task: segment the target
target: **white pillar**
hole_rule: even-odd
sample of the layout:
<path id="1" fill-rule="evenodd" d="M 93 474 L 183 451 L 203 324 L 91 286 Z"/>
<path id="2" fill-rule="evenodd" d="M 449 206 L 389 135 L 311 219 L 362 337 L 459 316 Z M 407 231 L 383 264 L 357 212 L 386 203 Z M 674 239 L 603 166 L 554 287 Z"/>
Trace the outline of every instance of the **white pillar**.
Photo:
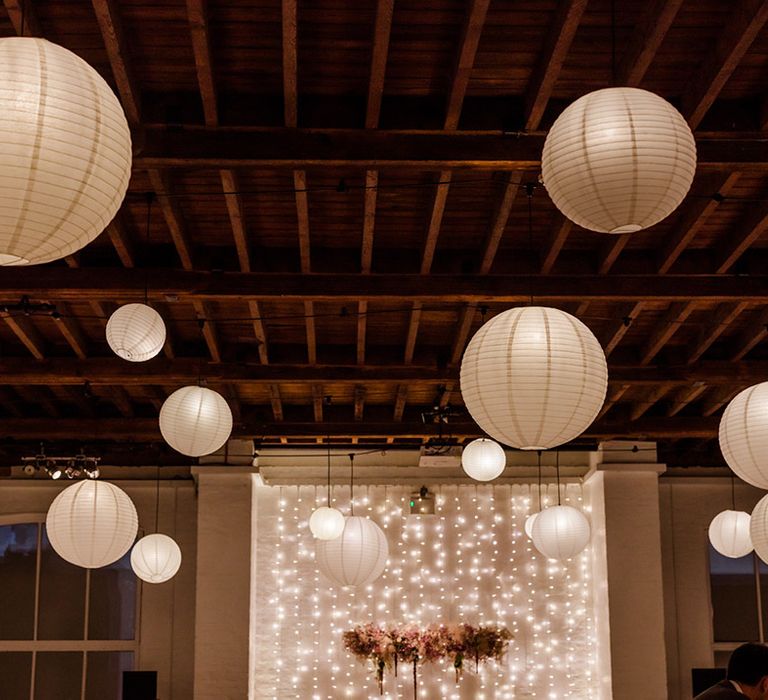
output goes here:
<path id="1" fill-rule="evenodd" d="M 192 470 L 198 481 L 197 581 L 195 613 L 195 645 L 194 700 L 243 700 L 248 697 L 248 681 L 251 556 L 252 467 L 201 466 Z"/>
<path id="2" fill-rule="evenodd" d="M 638 444 L 639 450 L 633 453 L 626 443 L 607 443 L 602 446 L 585 481 L 586 490 L 591 504 L 594 529 L 593 540 L 596 581 L 608 581 L 605 589 L 595 591 L 598 614 L 598 643 L 603 680 L 603 697 L 611 697 L 611 690 L 605 685 L 612 684 L 612 697 L 628 700 L 667 699 L 667 670 L 666 665 L 658 477 L 666 467 L 657 463 L 655 450 L 650 443 Z"/>

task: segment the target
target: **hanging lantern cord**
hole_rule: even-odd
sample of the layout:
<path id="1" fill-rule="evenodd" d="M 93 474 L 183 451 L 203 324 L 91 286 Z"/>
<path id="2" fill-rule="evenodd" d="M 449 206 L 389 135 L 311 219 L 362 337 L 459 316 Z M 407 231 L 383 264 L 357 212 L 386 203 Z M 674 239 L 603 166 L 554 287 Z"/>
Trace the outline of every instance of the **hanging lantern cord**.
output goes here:
<path id="1" fill-rule="evenodd" d="M 349 453 L 350 465 L 350 515 L 354 516 L 354 499 L 353 495 L 354 475 L 354 453 Z"/>
<path id="2" fill-rule="evenodd" d="M 146 193 L 147 210 L 146 219 L 145 246 L 144 265 L 145 266 L 144 285 L 144 304 L 148 306 L 149 267 L 148 263 L 150 259 L 149 245 L 151 226 L 151 217 L 152 205 L 154 198 L 154 193 L 150 191 Z"/>
<path id="3" fill-rule="evenodd" d="M 736 512 L 735 491 L 735 475 L 733 471 L 731 471 L 731 487 L 732 505 L 732 509 Z"/>
<path id="4" fill-rule="evenodd" d="M 527 197 L 528 215 L 528 241 L 530 250 L 534 251 L 533 240 L 533 224 L 532 203 L 532 199 L 535 186 L 533 182 L 525 183 L 525 189 Z M 529 300 L 529 305 L 533 305 L 533 281 L 531 281 L 530 295 Z"/>
<path id="5" fill-rule="evenodd" d="M 538 464 L 538 501 L 539 507 L 538 509 L 540 513 L 542 509 L 542 474 L 541 457 L 542 453 L 541 450 L 537 450 Z"/>
<path id="6" fill-rule="evenodd" d="M 156 533 L 159 532 L 159 509 L 160 487 L 160 468 L 159 464 L 157 468 L 156 487 L 156 501 L 155 522 L 155 526 L 154 530 Z"/>
<path id="7" fill-rule="evenodd" d="M 327 438 L 327 498 L 327 504 L 328 508 L 331 508 L 331 458 L 330 435 Z"/>
<path id="8" fill-rule="evenodd" d="M 611 0 L 611 78 L 612 87 L 617 87 L 616 50 L 616 5 L 615 0 Z"/>
<path id="9" fill-rule="evenodd" d="M 560 477 L 560 467 L 559 463 L 560 459 L 560 455 L 559 451 L 556 451 L 556 474 L 557 486 L 558 505 L 559 507 L 561 504 Z"/>

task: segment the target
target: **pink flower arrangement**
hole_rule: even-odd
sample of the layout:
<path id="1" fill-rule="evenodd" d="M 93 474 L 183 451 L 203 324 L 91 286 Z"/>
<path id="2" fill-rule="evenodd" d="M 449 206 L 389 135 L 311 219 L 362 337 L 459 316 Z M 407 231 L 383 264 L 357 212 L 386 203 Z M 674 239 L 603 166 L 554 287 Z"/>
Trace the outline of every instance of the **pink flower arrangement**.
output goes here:
<path id="1" fill-rule="evenodd" d="M 367 622 L 343 633 L 343 640 L 345 648 L 365 663 L 369 661 L 373 664 L 380 690 L 383 694 L 383 677 L 385 668 L 393 668 L 397 676 L 398 661 L 413 665 L 414 697 L 417 697 L 417 668 L 419 664 L 438 661 L 444 658 L 451 658 L 456 675 L 456 683 L 461 679 L 465 657 L 474 658 L 476 671 L 481 661 L 493 660 L 500 661 L 506 652 L 512 636 L 507 628 L 494 626 L 473 626 L 466 623 L 452 626 L 431 626 L 421 629 L 412 624 L 383 628 Z"/>

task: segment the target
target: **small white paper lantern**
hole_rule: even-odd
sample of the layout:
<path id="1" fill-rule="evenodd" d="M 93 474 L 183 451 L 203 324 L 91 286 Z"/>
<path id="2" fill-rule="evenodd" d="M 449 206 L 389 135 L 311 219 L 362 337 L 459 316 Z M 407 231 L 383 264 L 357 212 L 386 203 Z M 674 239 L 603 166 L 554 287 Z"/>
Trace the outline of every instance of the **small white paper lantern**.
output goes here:
<path id="1" fill-rule="evenodd" d="M 144 581 L 150 583 L 161 583 L 172 579 L 180 568 L 182 557 L 178 544 L 170 537 L 164 534 L 156 533 L 141 538 L 134 546 L 131 552 L 131 566 L 135 574 Z"/>
<path id="2" fill-rule="evenodd" d="M 0 39 L 0 265 L 39 264 L 59 259 L 78 251 L 98 236 L 114 217 L 125 195 L 130 177 L 132 156 L 130 132 L 121 105 L 107 84 L 95 70 L 75 54 L 60 46 L 38 38 L 9 37 Z"/>
<path id="3" fill-rule="evenodd" d="M 224 445 L 231 433 L 233 423 L 231 411 L 225 399 L 218 393 L 205 387 L 195 386 L 187 386 L 173 392 L 165 401 L 160 410 L 159 423 L 162 436 L 168 444 L 180 453 L 190 456 L 202 456 L 214 452 Z"/>
<path id="4" fill-rule="evenodd" d="M 341 535 L 333 540 L 317 540 L 315 556 L 319 570 L 329 579 L 340 586 L 364 586 L 376 580 L 384 571 L 388 555 L 388 546 L 386 538 L 380 527 L 368 517 L 350 516 L 345 519 L 345 525 Z"/>
<path id="5" fill-rule="evenodd" d="M 696 167 L 696 147 L 692 132 L 682 115 L 668 102 L 654 93 L 635 88 L 617 87 L 598 90 L 581 97 L 564 110 L 548 133 L 542 153 L 542 179 L 555 206 L 571 221 L 593 231 L 618 234 L 637 231 L 655 225 L 676 209 L 690 189 Z"/>
<path id="6" fill-rule="evenodd" d="M 768 563 L 768 495 L 766 495 L 756 504 L 751 514 L 750 523 L 750 539 L 756 553 L 763 562 Z"/>
<path id="7" fill-rule="evenodd" d="M 479 481 L 489 481 L 495 479 L 503 472 L 506 465 L 506 456 L 502 447 L 494 441 L 487 438 L 479 438 L 469 443 L 462 452 L 461 461 L 463 469 L 468 476 Z"/>
<path id="8" fill-rule="evenodd" d="M 120 559 L 131 547 L 137 534 L 138 522 L 136 510 L 129 496 L 117 486 L 104 481 L 87 479 L 67 487 L 56 496 L 47 513 L 46 522 L 47 535 L 53 549 L 66 561 L 85 568 L 97 568 L 106 566 Z"/>
<path id="9" fill-rule="evenodd" d="M 106 328 L 106 337 L 110 348 L 120 357 L 131 362 L 142 362 L 153 358 L 162 350 L 166 337 L 166 329 L 162 318 L 159 313 L 147 305 L 138 303 L 132 303 L 120 307 L 110 316 Z"/>
<path id="10" fill-rule="evenodd" d="M 483 325 L 470 341 L 462 360 L 460 378 L 462 397 L 471 416 L 484 431 L 501 443 L 525 450 L 543 450 L 565 443 L 579 436 L 594 420 L 603 404 L 606 395 L 608 375 L 605 356 L 597 339 L 581 321 L 562 311 L 552 308 L 531 306 L 511 309 L 496 316 Z"/>
<path id="11" fill-rule="evenodd" d="M 579 554 L 588 544 L 590 537 L 590 525 L 585 515 L 580 510 L 564 504 L 547 508 L 540 512 L 533 522 L 532 529 L 532 539 L 537 550 L 549 558 L 565 561 Z"/>
<path id="12" fill-rule="evenodd" d="M 316 509 L 310 517 L 309 524 L 310 529 L 314 537 L 321 540 L 331 540 L 336 538 L 343 532 L 345 525 L 345 519 L 343 514 L 337 509 L 326 506 L 321 506 Z"/>
<path id="13" fill-rule="evenodd" d="M 768 489 L 768 461 L 766 457 L 768 450 L 768 381 L 747 388 L 735 396 L 726 408 L 719 425 L 719 442 L 721 451 L 729 467 L 743 480 L 760 489 Z"/>
<path id="14" fill-rule="evenodd" d="M 527 517 L 524 526 L 525 533 L 529 539 L 533 540 L 533 526 L 537 517 L 540 513 L 538 512 L 532 514 Z"/>
<path id="15" fill-rule="evenodd" d="M 753 550 L 752 542 L 750 538 L 750 515 L 744 512 L 731 510 L 725 510 L 716 515 L 710 524 L 708 531 L 710 542 L 715 550 L 725 557 L 736 558 L 745 556 Z"/>

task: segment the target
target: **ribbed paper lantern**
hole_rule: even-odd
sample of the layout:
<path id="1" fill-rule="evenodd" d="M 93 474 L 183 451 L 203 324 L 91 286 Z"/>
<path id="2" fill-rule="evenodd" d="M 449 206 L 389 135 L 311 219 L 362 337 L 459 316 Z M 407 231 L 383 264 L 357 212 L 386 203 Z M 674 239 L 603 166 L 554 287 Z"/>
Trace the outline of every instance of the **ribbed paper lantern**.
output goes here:
<path id="1" fill-rule="evenodd" d="M 156 533 L 141 538 L 134 546 L 131 553 L 131 566 L 135 574 L 144 581 L 150 583 L 160 583 L 170 580 L 179 570 L 182 558 L 179 546 L 172 538 L 164 534 Z"/>
<path id="2" fill-rule="evenodd" d="M 735 558 L 742 557 L 750 553 L 753 549 L 750 533 L 750 514 L 743 512 L 730 510 L 726 510 L 718 514 L 711 522 L 708 531 L 710 542 L 716 551 L 726 557 Z"/>
<path id="3" fill-rule="evenodd" d="M 175 391 L 166 399 L 161 408 L 159 418 L 160 431 L 166 442 L 177 451 L 188 456 L 202 456 L 214 452 L 224 445 L 231 433 L 233 423 L 231 411 L 225 399 L 218 393 L 205 387 L 195 386 L 187 386 Z"/>
<path id="4" fill-rule="evenodd" d="M 682 116 L 670 103 L 653 93 L 636 88 L 618 87 L 598 90 L 581 97 L 564 110 L 548 133 L 542 153 L 542 179 L 555 206 L 571 221 L 590 230 L 609 233 L 627 233 L 650 227 L 674 211 L 690 189 L 696 166 L 696 146 L 691 130 Z"/>
<path id="5" fill-rule="evenodd" d="M 761 489 L 768 489 L 768 419 L 768 381 L 747 388 L 736 395 L 728 405 L 719 423 L 719 442 L 721 451 L 728 465 L 741 479 Z"/>
<path id="6" fill-rule="evenodd" d="M 532 450 L 547 449 L 567 442 L 577 437 L 593 422 L 604 402 L 608 377 L 606 360 L 602 348 L 590 330 L 578 319 L 558 309 L 531 306 L 510 309 L 494 317 L 480 328 L 469 343 L 462 360 L 460 376 L 462 397 L 471 416 L 484 431 L 500 442 L 517 448 Z"/>
<path id="7" fill-rule="evenodd" d="M 753 509 L 750 520 L 750 539 L 756 553 L 763 562 L 768 563 L 768 494 L 760 500 Z"/>
<path id="8" fill-rule="evenodd" d="M 388 545 L 384 533 L 376 523 L 368 518 L 357 516 L 350 516 L 345 519 L 345 526 L 340 536 L 332 540 L 317 540 L 316 545 L 316 560 L 319 570 L 329 579 L 340 586 L 363 586 L 372 582 L 380 576 L 385 568 L 388 555 Z"/>
<path id="9" fill-rule="evenodd" d="M 549 558 L 564 561 L 576 556 L 587 546 L 590 536 L 590 525 L 585 515 L 578 509 L 565 505 L 547 507 L 537 515 L 532 527 L 532 539 L 537 550 Z"/>
<path id="10" fill-rule="evenodd" d="M 106 566 L 120 559 L 131 547 L 137 534 L 138 520 L 136 510 L 129 496 L 117 486 L 104 481 L 87 479 L 67 487 L 56 496 L 47 513 L 46 522 L 47 535 L 54 550 L 66 561 L 85 568 L 97 568 Z"/>
<path id="11" fill-rule="evenodd" d="M 524 527 L 525 532 L 529 539 L 533 540 L 533 526 L 537 517 L 540 514 L 537 512 L 532 514 L 527 517 L 525 522 Z"/>
<path id="12" fill-rule="evenodd" d="M 124 197 L 130 177 L 132 158 L 130 132 L 120 103 L 106 83 L 94 69 L 72 52 L 42 39 L 13 37 L 0 39 L 0 265 L 39 264 L 62 258 L 82 248 L 98 236 L 114 217 Z"/>
<path id="13" fill-rule="evenodd" d="M 503 448 L 495 441 L 485 438 L 479 438 L 469 443 L 462 452 L 461 461 L 463 469 L 468 476 L 479 481 L 489 481 L 495 479 L 503 472 L 506 465 L 506 458 Z"/>
<path id="14" fill-rule="evenodd" d="M 343 514 L 337 509 L 325 506 L 321 506 L 316 509 L 310 517 L 309 524 L 310 529 L 314 537 L 321 540 L 331 540 L 336 538 L 343 532 L 345 525 L 345 519 Z"/>
<path id="15" fill-rule="evenodd" d="M 111 349 L 120 357 L 126 360 L 136 362 L 143 362 L 154 357 L 162 350 L 166 337 L 166 329 L 162 317 L 152 308 L 144 304 L 132 303 L 120 307 L 110 315 L 106 328 L 106 338 Z"/>

